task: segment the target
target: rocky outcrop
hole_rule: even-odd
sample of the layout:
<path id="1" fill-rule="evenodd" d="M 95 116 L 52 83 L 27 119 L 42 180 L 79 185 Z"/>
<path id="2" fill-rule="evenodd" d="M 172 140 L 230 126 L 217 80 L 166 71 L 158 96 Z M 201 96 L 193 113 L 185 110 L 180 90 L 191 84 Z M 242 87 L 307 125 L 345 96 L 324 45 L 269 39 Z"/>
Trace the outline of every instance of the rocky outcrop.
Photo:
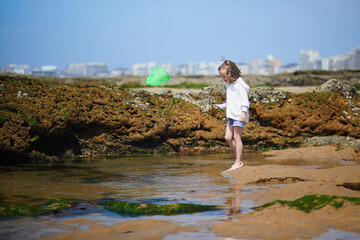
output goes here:
<path id="1" fill-rule="evenodd" d="M 257 102 L 266 104 L 269 103 L 279 102 L 286 99 L 287 98 L 287 94 L 284 92 L 277 90 L 275 90 L 271 87 L 255 87 L 257 88 L 251 90 L 249 94 L 249 100 L 252 102 L 257 103 L 259 103 Z"/>
<path id="2" fill-rule="evenodd" d="M 356 89 L 356 88 L 344 83 L 338 79 L 330 79 L 319 87 L 315 89 L 315 92 L 322 92 L 339 93 L 348 98 L 352 98 L 354 95 L 358 95 Z"/>
<path id="3" fill-rule="evenodd" d="M 359 93 L 357 93 L 356 88 L 344 83 L 338 79 L 331 79 L 314 90 L 314 92 L 324 92 L 335 93 L 340 94 L 346 98 L 347 100 L 345 103 L 347 106 L 355 116 L 360 116 L 360 109 L 359 105 L 356 100 L 357 99 L 353 100 L 354 97 L 359 97 Z M 351 117 L 346 110 L 343 110 L 343 114 L 345 114 L 347 119 L 348 118 L 352 118 Z"/>
<path id="4" fill-rule="evenodd" d="M 219 123 L 216 111 L 202 112 L 200 107 L 191 103 L 175 98 L 167 94 L 161 95 L 150 94 L 144 91 L 136 92 L 115 88 L 93 86 L 84 84 L 80 85 L 47 85 L 38 80 L 24 76 L 0 74 L 1 90 L 2 97 L 0 101 L 0 161 L 19 159 L 29 159 L 41 161 L 52 161 L 56 158 L 67 156 L 113 156 L 125 154 L 160 152 L 177 152 L 182 147 L 197 147 L 198 151 L 219 151 L 226 146 L 223 141 L 223 130 L 224 124 Z M 25 95 L 18 96 L 20 91 L 29 93 Z M 47 160 L 45 156 L 50 156 Z"/>
<path id="5" fill-rule="evenodd" d="M 329 144 L 338 144 L 346 139 L 356 139 L 360 138 L 359 127 L 360 122 L 359 113 L 359 97 L 354 89 L 345 85 L 341 82 L 330 80 L 319 88 L 318 92 L 299 94 L 294 94 L 277 91 L 271 88 L 258 88 L 252 89 L 250 94 L 251 106 L 251 115 L 253 118 L 248 125 L 249 131 L 244 131 L 244 138 L 248 139 L 250 142 L 255 143 L 259 146 L 280 146 L 280 148 L 289 145 L 317 145 L 323 142 Z M 318 137 L 326 137 L 326 141 L 318 138 Z M 337 139 L 336 143 L 331 140 Z M 333 137 L 334 135 L 340 137 Z"/>
<path id="6" fill-rule="evenodd" d="M 335 145 L 342 145 L 348 142 L 355 141 L 356 139 L 351 137 L 345 136 L 338 136 L 334 135 L 336 136 L 331 136 L 313 137 L 309 138 L 304 140 L 303 145 L 306 146 L 316 146 Z"/>
<path id="7" fill-rule="evenodd" d="M 208 102 L 190 94 L 177 94 L 171 93 L 155 94 L 144 91 L 131 91 L 114 87 L 100 87 L 95 85 L 81 84 L 72 85 L 66 84 L 46 84 L 36 78 L 12 74 L 0 74 L 0 161 L 11 161 L 15 159 L 43 161 L 54 161 L 62 157 L 95 156 L 114 156 L 126 154 L 164 152 L 181 152 L 186 153 L 227 151 L 228 147 L 224 140 L 224 132 L 226 124 L 225 111 L 214 110 Z M 360 139 L 360 119 L 359 112 L 360 97 L 354 93 L 351 98 L 339 92 L 318 92 L 299 94 L 286 93 L 269 88 L 253 88 L 250 93 L 251 109 L 250 120 L 243 134 L 243 140 L 248 151 L 269 148 L 277 149 L 292 146 L 299 146 L 308 138 L 335 135 Z M 213 103 L 221 103 L 225 101 L 225 86 L 216 86 L 204 89 L 199 95 Z"/>
<path id="8" fill-rule="evenodd" d="M 202 112 L 206 112 L 212 109 L 212 104 L 216 103 L 214 97 L 210 96 L 207 96 L 209 97 L 203 99 L 199 98 L 195 95 L 195 96 L 188 93 L 176 92 L 178 93 L 170 93 L 169 96 L 179 100 L 182 100 L 198 106 L 201 108 Z M 194 99 L 197 98 L 199 99 Z"/>
<path id="9" fill-rule="evenodd" d="M 215 96 L 225 96 L 226 94 L 226 86 L 224 85 L 214 85 L 216 86 L 212 86 L 203 88 L 201 92 L 200 91 L 200 95 L 204 97 Z"/>

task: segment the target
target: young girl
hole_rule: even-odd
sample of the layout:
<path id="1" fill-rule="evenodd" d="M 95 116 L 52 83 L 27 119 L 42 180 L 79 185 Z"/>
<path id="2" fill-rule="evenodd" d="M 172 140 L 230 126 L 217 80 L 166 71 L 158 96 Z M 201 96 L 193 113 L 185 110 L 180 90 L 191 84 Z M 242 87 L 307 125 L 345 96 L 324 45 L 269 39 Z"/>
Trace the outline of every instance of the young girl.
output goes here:
<path id="1" fill-rule="evenodd" d="M 214 107 L 222 109 L 226 107 L 226 116 L 229 120 L 226 128 L 225 139 L 234 153 L 236 157 L 235 162 L 230 169 L 231 170 L 239 168 L 243 166 L 243 144 L 241 138 L 242 133 L 245 125 L 249 120 L 249 103 L 248 96 L 250 88 L 244 81 L 241 77 L 241 73 L 239 69 L 235 63 L 227 59 L 218 69 L 219 73 L 224 81 L 227 83 L 226 88 L 226 102 L 222 104 L 215 104 Z"/>

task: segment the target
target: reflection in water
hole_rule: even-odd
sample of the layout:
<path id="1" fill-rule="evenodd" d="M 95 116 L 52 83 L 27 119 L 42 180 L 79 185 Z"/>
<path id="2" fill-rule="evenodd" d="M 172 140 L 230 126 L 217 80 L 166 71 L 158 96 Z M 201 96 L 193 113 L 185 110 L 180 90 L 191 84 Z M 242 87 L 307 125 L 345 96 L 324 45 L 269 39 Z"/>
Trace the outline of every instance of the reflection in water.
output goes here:
<path id="1" fill-rule="evenodd" d="M 233 161 L 233 154 L 215 154 L 184 157 L 151 156 L 143 157 L 133 157 L 113 159 L 104 159 L 88 161 L 69 161 L 47 169 L 41 166 L 22 166 L 16 171 L 0 171 L 0 205 L 5 206 L 15 206 L 21 204 L 32 204 L 35 199 L 38 203 L 49 199 L 66 197 L 74 199 L 93 200 L 107 198 L 114 198 L 120 200 L 128 200 L 141 201 L 145 200 L 157 202 L 166 201 L 184 201 L 211 204 L 224 204 L 223 195 L 232 190 L 228 180 L 219 174 L 230 167 Z M 245 164 L 250 165 L 260 165 L 272 163 L 279 164 L 289 164 L 289 161 L 273 162 L 267 161 L 261 153 L 246 153 Z M 290 161 L 292 165 L 305 166 L 313 166 L 314 162 L 307 160 Z M 322 167 L 332 166 L 337 163 L 329 161 L 322 163 Z"/>
<path id="2" fill-rule="evenodd" d="M 166 156 L 134 157 L 114 159 L 105 159 L 89 161 L 71 161 L 62 163 L 55 167 L 46 170 L 36 168 L 36 166 L 21 166 L 18 171 L 0 171 L 0 180 L 2 184 L 0 188 L 0 205 L 5 206 L 16 206 L 20 204 L 27 204 L 43 202 L 49 199 L 66 197 L 73 199 L 92 200 L 108 198 L 131 201 L 145 201 L 157 203 L 176 201 L 191 202 L 220 205 L 224 203 L 223 195 L 229 192 L 230 183 L 218 173 L 225 169 L 232 163 L 227 154 L 213 155 L 170 158 Z"/>
<path id="3" fill-rule="evenodd" d="M 207 155 L 173 157 L 163 156 L 132 157 L 113 159 L 104 159 L 88 161 L 68 161 L 47 169 L 42 166 L 27 165 L 17 167 L 16 171 L 7 167 L 2 167 L 0 173 L 0 207 L 7 207 L 23 205 L 39 204 L 53 198 L 66 198 L 92 201 L 107 198 L 112 198 L 120 200 L 161 204 L 168 204 L 172 202 L 182 202 L 225 206 L 225 211 L 216 211 L 184 216 L 155 216 L 155 218 L 170 219 L 180 223 L 198 225 L 205 221 L 218 222 L 241 213 L 249 212 L 255 204 L 245 199 L 241 199 L 241 192 L 256 191 L 260 189 L 245 187 L 241 189 L 233 184 L 228 178 L 224 178 L 220 173 L 230 167 L 233 162 L 233 154 L 215 154 Z M 59 216 L 45 216 L 37 218 L 25 218 L 0 222 L 0 239 L 23 239 L 27 237 L 37 237 L 49 232 L 64 231 L 64 223 L 59 224 Z M 93 208 L 86 206 L 89 211 L 71 210 L 60 217 L 65 218 L 75 218 L 79 216 L 93 220 L 100 220 L 105 219 L 109 222 L 123 221 L 125 218 L 99 208 Z M 273 163 L 264 159 L 262 153 L 245 153 L 245 165 L 259 165 Z M 307 161 L 297 161 L 291 163 L 300 166 L 313 165 L 314 163 Z M 290 164 L 284 161 L 284 163 L 279 162 L 275 164 Z"/>
<path id="4" fill-rule="evenodd" d="M 237 215 L 241 213 L 241 196 L 240 198 L 241 189 L 237 187 L 235 189 L 234 197 L 231 197 L 227 199 L 225 206 L 225 212 L 227 216 L 232 216 Z"/>

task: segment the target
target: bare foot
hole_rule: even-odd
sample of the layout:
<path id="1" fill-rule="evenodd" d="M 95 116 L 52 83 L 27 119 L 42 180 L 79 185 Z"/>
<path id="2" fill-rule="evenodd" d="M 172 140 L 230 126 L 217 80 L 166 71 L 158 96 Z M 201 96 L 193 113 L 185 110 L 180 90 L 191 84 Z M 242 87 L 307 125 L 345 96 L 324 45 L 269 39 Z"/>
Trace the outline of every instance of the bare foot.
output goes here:
<path id="1" fill-rule="evenodd" d="M 231 168 L 228 170 L 234 170 L 239 168 L 243 166 L 244 164 L 242 161 L 241 163 L 237 163 L 233 164 Z"/>

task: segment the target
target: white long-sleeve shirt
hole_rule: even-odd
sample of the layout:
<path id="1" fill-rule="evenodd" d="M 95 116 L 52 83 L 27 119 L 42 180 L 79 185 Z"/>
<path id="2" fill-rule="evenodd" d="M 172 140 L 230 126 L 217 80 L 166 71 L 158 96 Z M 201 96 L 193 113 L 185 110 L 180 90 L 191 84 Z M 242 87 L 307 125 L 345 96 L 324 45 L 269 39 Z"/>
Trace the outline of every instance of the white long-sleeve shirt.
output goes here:
<path id="1" fill-rule="evenodd" d="M 222 104 L 218 105 L 221 109 L 226 108 L 226 117 L 229 118 L 236 120 L 239 120 L 240 116 L 242 112 L 246 112 L 246 118 L 245 122 L 249 122 L 249 108 L 250 104 L 249 101 L 248 96 L 250 89 L 250 88 L 246 83 L 240 76 L 235 82 L 231 83 L 227 83 L 226 90 L 226 102 Z"/>

